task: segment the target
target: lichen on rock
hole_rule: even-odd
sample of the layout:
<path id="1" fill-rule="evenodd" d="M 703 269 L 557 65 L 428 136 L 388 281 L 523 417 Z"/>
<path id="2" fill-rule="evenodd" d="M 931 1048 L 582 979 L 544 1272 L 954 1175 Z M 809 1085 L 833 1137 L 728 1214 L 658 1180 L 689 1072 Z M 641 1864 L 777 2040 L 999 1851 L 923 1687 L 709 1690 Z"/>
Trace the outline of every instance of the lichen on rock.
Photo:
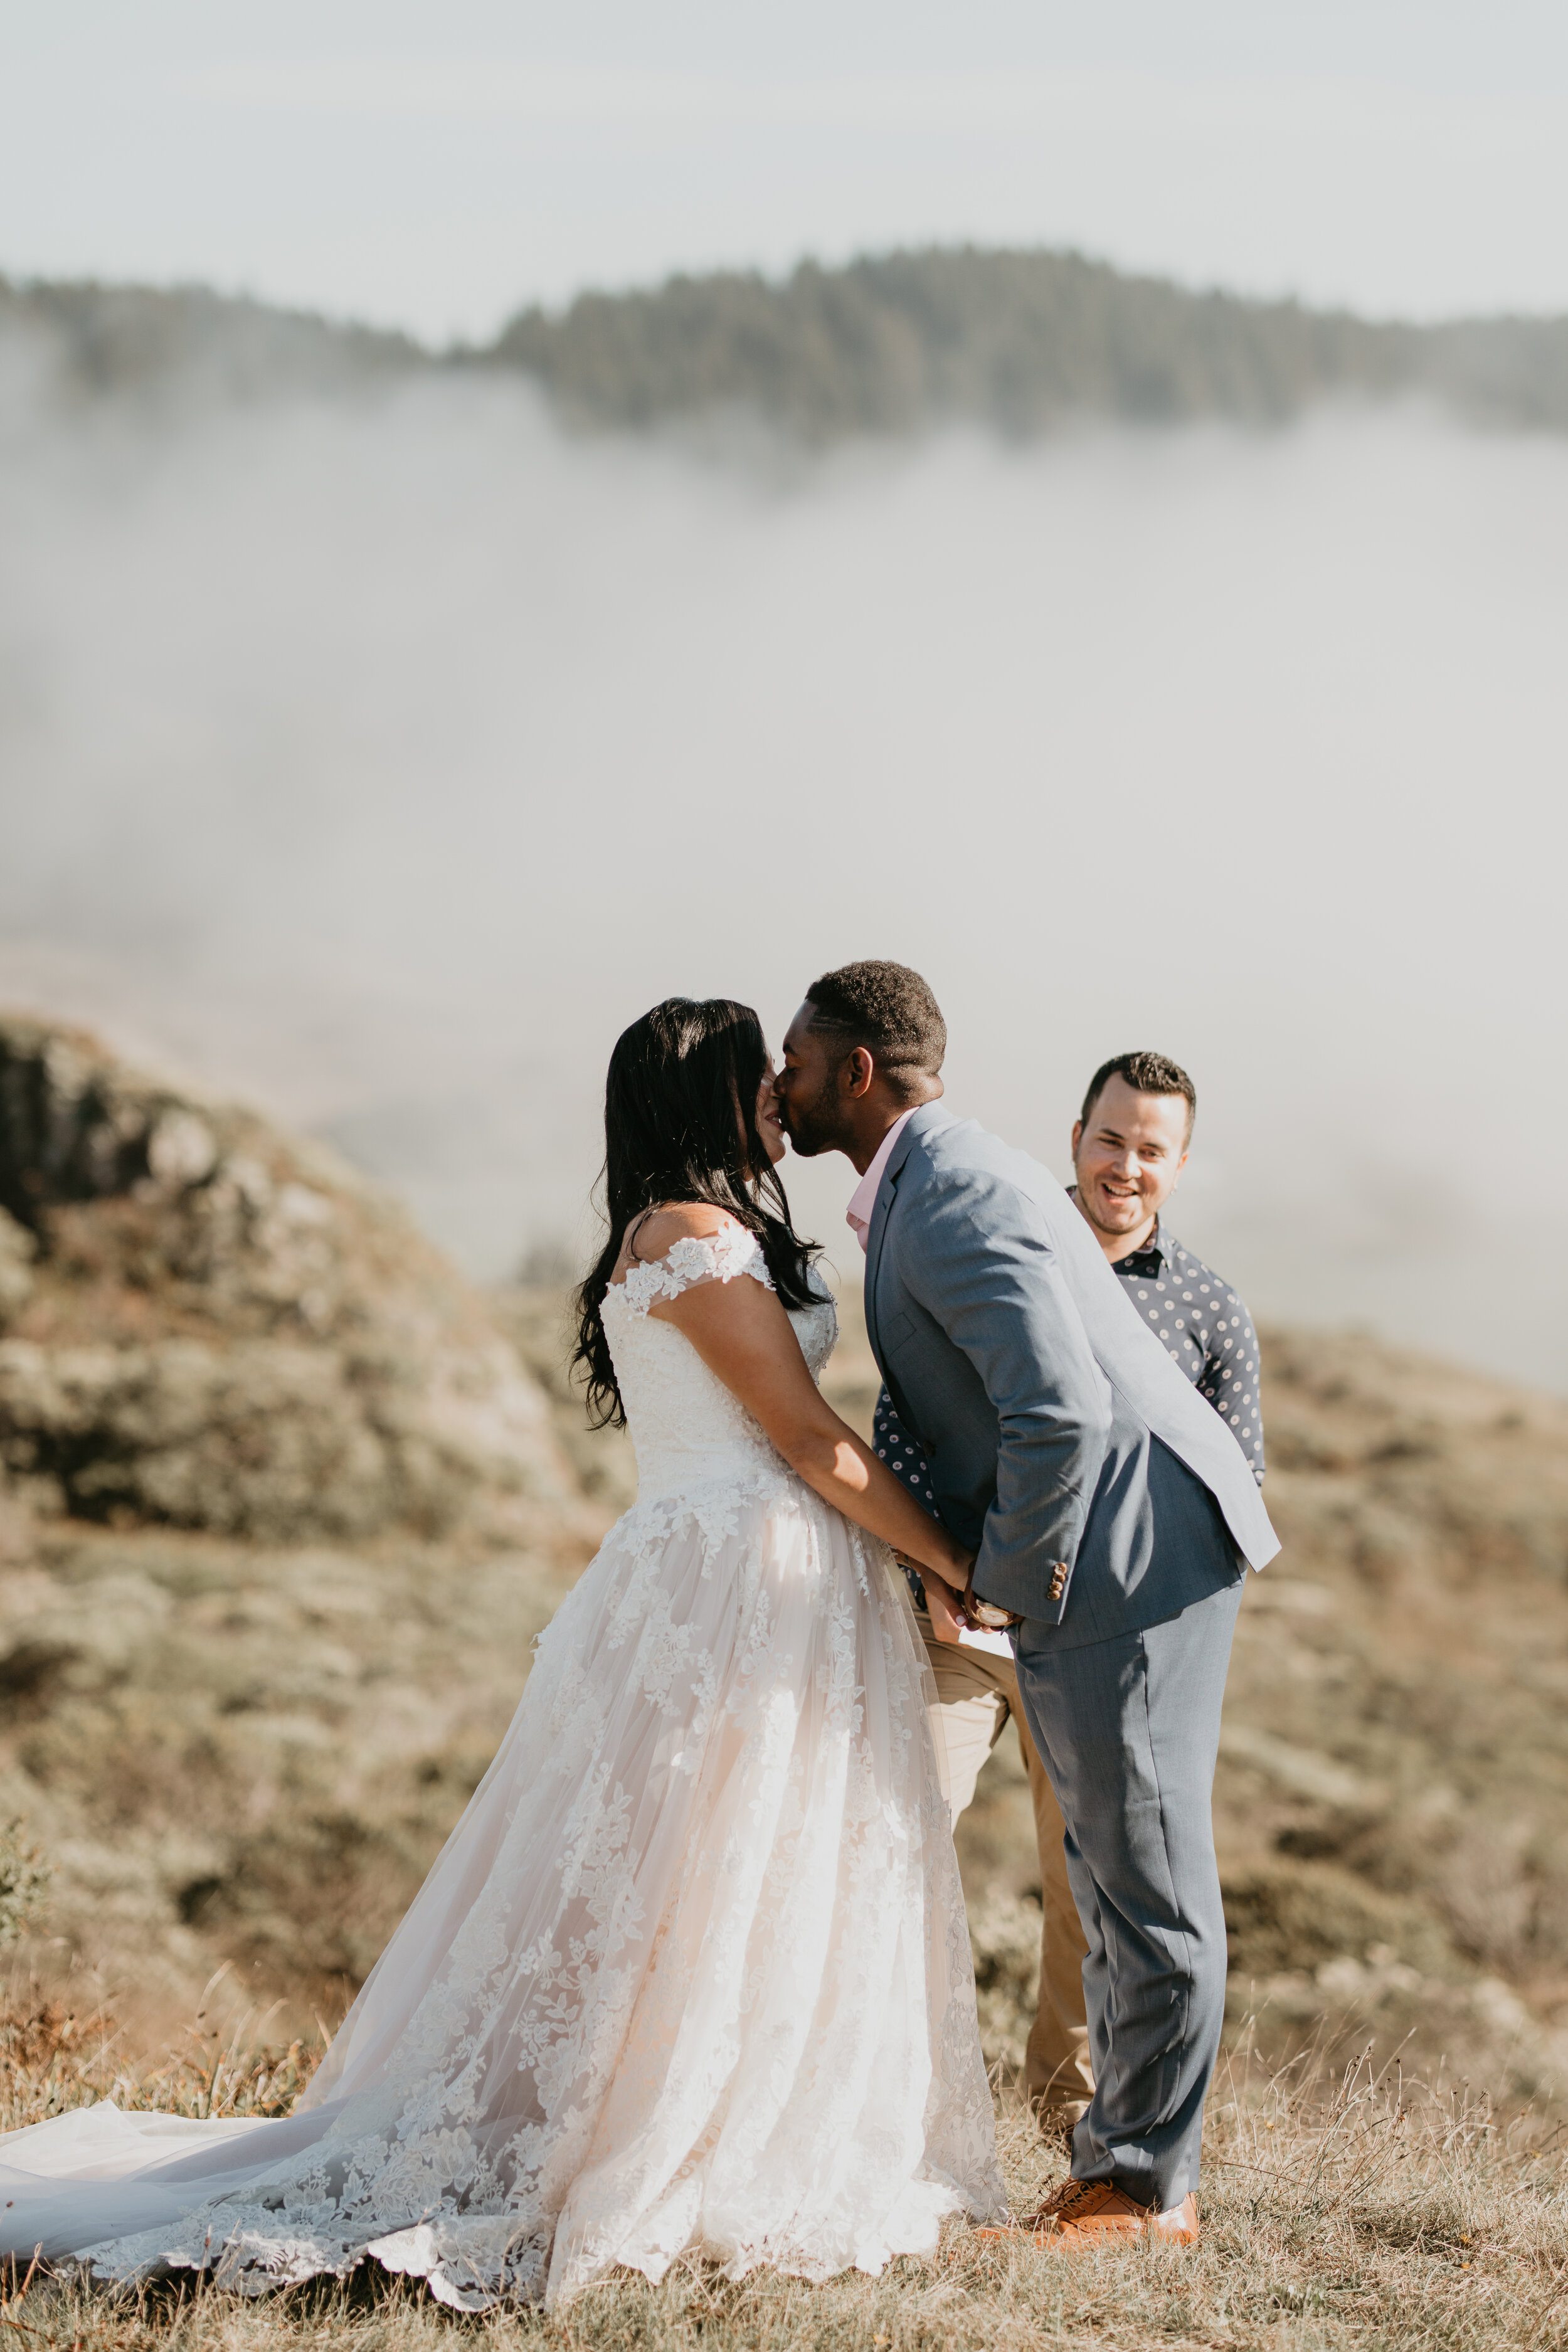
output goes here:
<path id="1" fill-rule="evenodd" d="M 575 1504 L 577 1485 L 555 1442 L 545 1401 L 474 1292 L 391 1200 L 323 1147 L 286 1134 L 252 1112 L 195 1097 L 125 1068 L 89 1036 L 25 1018 L 0 1018 L 0 1473 L 34 1509 L 122 1523 L 160 1522 L 277 1541 L 365 1538 L 395 1524 L 433 1536 L 487 1526 L 515 1534 L 531 1506 Z"/>
<path id="2" fill-rule="evenodd" d="M 33 1263 L 37 1252 L 34 1235 L 0 1207 L 0 1329 L 30 1300 L 34 1287 Z"/>

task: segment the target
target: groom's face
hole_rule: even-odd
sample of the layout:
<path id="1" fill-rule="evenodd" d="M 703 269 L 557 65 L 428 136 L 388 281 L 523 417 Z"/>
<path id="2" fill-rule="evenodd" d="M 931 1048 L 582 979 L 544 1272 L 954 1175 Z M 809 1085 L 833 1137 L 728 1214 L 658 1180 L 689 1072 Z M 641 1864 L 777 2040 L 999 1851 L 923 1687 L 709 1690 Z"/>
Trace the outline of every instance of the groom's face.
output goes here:
<path id="1" fill-rule="evenodd" d="M 783 1066 L 776 1080 L 784 1127 L 795 1151 L 804 1158 L 847 1147 L 846 1108 L 839 1077 L 846 1056 L 841 1046 L 834 1048 L 812 1028 L 810 1003 L 803 1003 L 792 1021 L 783 1044 Z"/>

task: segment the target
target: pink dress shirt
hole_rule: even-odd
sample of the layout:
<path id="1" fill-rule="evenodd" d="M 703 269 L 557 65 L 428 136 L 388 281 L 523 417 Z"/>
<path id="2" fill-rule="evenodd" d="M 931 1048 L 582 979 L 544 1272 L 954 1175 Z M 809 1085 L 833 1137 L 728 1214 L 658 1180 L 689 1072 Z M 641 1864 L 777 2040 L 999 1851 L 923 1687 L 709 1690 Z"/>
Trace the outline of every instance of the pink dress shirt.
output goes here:
<path id="1" fill-rule="evenodd" d="M 916 1107 L 900 1116 L 891 1126 L 850 1200 L 846 1212 L 847 1221 L 865 1253 L 868 1246 L 869 1228 L 879 1191 L 896 1140 Z"/>

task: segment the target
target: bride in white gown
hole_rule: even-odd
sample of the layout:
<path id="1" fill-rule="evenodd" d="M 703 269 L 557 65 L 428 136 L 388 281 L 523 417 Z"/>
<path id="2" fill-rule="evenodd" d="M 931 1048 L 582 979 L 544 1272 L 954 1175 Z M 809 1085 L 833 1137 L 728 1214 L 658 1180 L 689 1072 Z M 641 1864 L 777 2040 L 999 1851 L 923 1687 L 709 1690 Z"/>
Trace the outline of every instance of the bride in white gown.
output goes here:
<path id="1" fill-rule="evenodd" d="M 201 2121 L 92 2106 L 0 2137 L 0 2253 L 79 2261 L 107 2280 L 191 2265 L 250 2294 L 374 2258 L 469 2310 L 508 2295 L 553 2300 L 620 2263 L 656 2278 L 683 2252 L 817 2278 L 933 2248 L 943 2214 L 1004 2212 L 960 1885 L 926 1707 L 924 1655 L 889 1543 L 961 1588 L 968 1559 L 822 1401 L 815 1385 L 837 1335 L 834 1307 L 792 1231 L 773 1166 L 784 1148 L 761 1027 L 743 1005 L 671 1000 L 625 1033 L 612 1060 L 606 1103 L 609 1246 L 584 1289 L 581 1356 L 602 1409 L 624 1407 L 638 1454 L 639 1493 L 549 1627 L 500 1753 L 289 2118 Z"/>

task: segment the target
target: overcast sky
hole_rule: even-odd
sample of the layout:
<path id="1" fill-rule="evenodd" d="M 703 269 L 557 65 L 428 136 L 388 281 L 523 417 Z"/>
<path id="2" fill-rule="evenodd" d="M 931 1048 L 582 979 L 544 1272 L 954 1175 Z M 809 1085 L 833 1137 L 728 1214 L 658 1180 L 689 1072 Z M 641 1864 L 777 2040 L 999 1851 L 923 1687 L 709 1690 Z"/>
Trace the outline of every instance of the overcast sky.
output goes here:
<path id="1" fill-rule="evenodd" d="M 1562 0 L 0 0 L 0 268 L 16 274 L 190 279 L 407 325 L 430 337 L 486 335 L 523 301 L 725 263 L 767 267 L 924 239 L 1074 244 L 1119 262 L 1204 281 L 1421 316 L 1469 309 L 1568 310 L 1568 10 Z"/>

